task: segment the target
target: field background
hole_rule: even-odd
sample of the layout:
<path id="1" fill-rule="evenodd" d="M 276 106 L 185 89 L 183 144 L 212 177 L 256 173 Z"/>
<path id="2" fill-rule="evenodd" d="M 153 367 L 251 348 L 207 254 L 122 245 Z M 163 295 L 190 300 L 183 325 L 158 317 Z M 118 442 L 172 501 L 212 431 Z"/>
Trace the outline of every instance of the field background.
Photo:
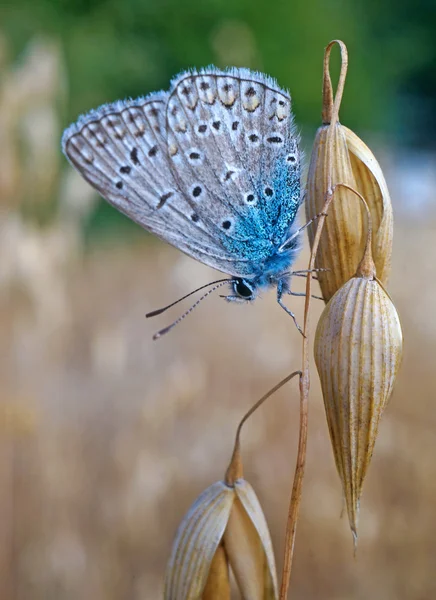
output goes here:
<path id="1" fill-rule="evenodd" d="M 308 600 L 427 600 L 436 597 L 436 409 L 435 405 L 436 183 L 436 13 L 433 2 L 330 2 L 298 0 L 294 2 L 164 0 L 91 1 L 17 0 L 0 9 L 0 600 L 144 600 L 160 598 L 166 560 L 178 522 L 196 496 L 209 484 L 223 477 L 230 455 L 236 423 L 253 402 L 300 363 L 301 336 L 268 292 L 252 306 L 228 305 L 218 297 L 211 298 L 167 337 L 152 343 L 151 335 L 179 311 L 146 322 L 144 315 L 212 279 L 217 274 L 149 236 L 107 207 L 67 165 L 60 152 L 60 132 L 81 112 L 118 97 L 137 96 L 167 86 L 172 75 L 190 66 L 235 64 L 265 70 L 291 90 L 307 156 L 320 116 L 322 52 L 329 40 L 340 37 L 348 44 L 351 64 L 340 119 L 368 142 L 379 157 L 391 190 L 396 219 L 392 276 L 389 289 L 402 319 L 405 339 L 404 362 L 393 397 L 385 415 L 362 499 L 358 553 L 355 561 L 346 518 L 340 519 L 342 503 L 315 370 L 312 383 L 308 461 L 290 597 Z M 282 559 L 285 520 L 297 445 L 298 389 L 293 382 L 278 393 L 247 423 L 242 437 L 246 477 L 256 489 L 270 526 L 279 566 Z M 291 300 L 301 321 L 303 301 Z M 297 266 L 304 269 L 308 259 L 307 246 Z M 314 303 L 313 323 L 323 307 Z"/>

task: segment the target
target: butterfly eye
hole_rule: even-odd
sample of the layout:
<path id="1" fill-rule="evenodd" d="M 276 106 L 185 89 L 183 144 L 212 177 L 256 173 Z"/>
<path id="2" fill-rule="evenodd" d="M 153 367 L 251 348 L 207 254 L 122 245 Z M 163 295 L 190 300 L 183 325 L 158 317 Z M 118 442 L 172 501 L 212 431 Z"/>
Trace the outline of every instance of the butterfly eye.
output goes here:
<path id="1" fill-rule="evenodd" d="M 248 300 L 253 299 L 254 295 L 254 290 L 251 284 L 247 280 L 241 279 L 237 279 L 233 285 L 234 290 L 237 295 L 242 298 Z"/>

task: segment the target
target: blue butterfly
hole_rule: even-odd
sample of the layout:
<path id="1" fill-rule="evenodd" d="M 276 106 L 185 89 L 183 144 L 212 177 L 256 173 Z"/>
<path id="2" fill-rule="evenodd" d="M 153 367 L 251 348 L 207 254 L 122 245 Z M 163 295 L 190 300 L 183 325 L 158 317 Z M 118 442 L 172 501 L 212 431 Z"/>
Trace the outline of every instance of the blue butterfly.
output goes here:
<path id="1" fill-rule="evenodd" d="M 172 83 L 169 91 L 155 93 L 143 98 L 107 104 L 82 116 L 63 133 L 62 150 L 74 167 L 112 205 L 149 231 L 200 261 L 231 276 L 218 282 L 214 289 L 229 281 L 233 290 L 226 298 L 230 301 L 253 301 L 261 288 L 276 286 L 278 303 L 295 319 L 293 313 L 283 304 L 282 295 L 290 292 L 290 268 L 299 252 L 301 236 L 297 221 L 297 213 L 301 203 L 299 141 L 293 121 L 290 96 L 270 77 L 244 69 L 233 68 L 223 71 L 212 68 L 182 73 Z"/>

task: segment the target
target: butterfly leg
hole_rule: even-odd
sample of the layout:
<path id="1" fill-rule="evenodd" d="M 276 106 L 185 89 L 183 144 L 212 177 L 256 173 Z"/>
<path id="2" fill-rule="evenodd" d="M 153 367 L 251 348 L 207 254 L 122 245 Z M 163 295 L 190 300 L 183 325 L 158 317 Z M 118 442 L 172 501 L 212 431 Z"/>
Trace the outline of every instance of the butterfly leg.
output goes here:
<path id="1" fill-rule="evenodd" d="M 295 292 L 293 292 L 290 288 L 287 293 L 290 295 L 295 296 L 305 297 L 306 295 L 306 293 L 302 292 L 301 293 Z M 325 300 L 321 297 L 313 294 L 312 293 L 311 298 L 322 300 Z"/>
<path id="2" fill-rule="evenodd" d="M 313 268 L 315 269 L 307 270 L 301 270 L 291 271 L 290 270 L 289 275 L 294 275 L 304 277 L 308 276 L 307 275 L 307 273 L 311 272 L 313 272 L 311 273 L 324 271 L 325 272 L 330 271 L 330 269 L 326 268 Z M 314 276 L 312 276 L 313 279 L 318 279 Z"/>
<path id="3" fill-rule="evenodd" d="M 285 292 L 290 295 L 295 296 L 305 297 L 307 295 L 302 292 L 300 293 L 291 291 L 291 284 L 292 276 L 307 277 L 308 272 L 323 271 L 328 269 L 313 269 L 309 271 L 305 270 L 292 271 L 287 274 L 287 278 L 278 282 L 278 290 L 280 286 L 280 295 L 282 296 Z M 315 299 L 323 300 L 323 298 L 312 294 L 311 297 Z M 312 275 L 312 279 L 318 280 L 318 278 Z"/>
<path id="4" fill-rule="evenodd" d="M 297 321 L 294 313 L 284 305 L 282 298 L 284 292 L 290 293 L 290 290 L 287 284 L 286 285 L 283 281 L 279 281 L 277 288 L 277 302 L 286 313 L 291 316 L 299 332 L 305 337 L 303 331 Z"/>
<path id="5" fill-rule="evenodd" d="M 290 290 L 288 293 L 289 294 L 293 296 L 305 297 L 306 295 L 306 294 L 302 292 L 300 293 L 294 292 Z M 324 300 L 322 297 L 315 295 L 313 295 L 312 293 L 311 298 L 315 299 Z"/>
<path id="6" fill-rule="evenodd" d="M 299 273 L 297 272 L 296 274 L 295 272 L 291 274 L 294 276 L 301 277 L 307 277 L 307 274 Z M 316 276 L 312 276 L 312 279 L 316 281 L 317 281 L 320 279 Z"/>

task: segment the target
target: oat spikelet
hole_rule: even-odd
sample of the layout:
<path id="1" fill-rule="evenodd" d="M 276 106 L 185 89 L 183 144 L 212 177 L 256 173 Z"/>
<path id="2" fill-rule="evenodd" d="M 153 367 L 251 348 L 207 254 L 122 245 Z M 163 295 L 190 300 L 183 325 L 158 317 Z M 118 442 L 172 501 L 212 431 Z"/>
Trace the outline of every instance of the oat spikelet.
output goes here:
<path id="1" fill-rule="evenodd" d="M 277 581 L 273 549 L 267 524 L 255 492 L 247 481 L 241 477 L 230 485 L 223 481 L 214 483 L 199 496 L 185 516 L 178 530 L 166 571 L 164 599 L 169 600 L 230 600 L 229 568 L 233 570 L 242 597 L 257 600 L 277 600 Z"/>
<path id="2" fill-rule="evenodd" d="M 210 485 L 195 501 L 180 524 L 173 546 L 166 573 L 164 600 L 230 600 L 229 570 L 233 572 L 242 598 L 249 600 L 278 600 L 278 586 L 273 548 L 266 520 L 254 490 L 244 478 L 240 450 L 240 435 L 242 426 L 255 410 L 278 389 L 296 375 L 302 375 L 299 371 L 288 376 L 260 399 L 245 415 L 238 426 L 232 458 L 223 480 Z"/>
<path id="3" fill-rule="evenodd" d="M 333 41 L 326 48 L 324 59 L 323 100 L 323 125 L 318 129 L 313 147 L 309 169 L 306 193 L 306 212 L 308 220 L 321 212 L 328 191 L 338 183 L 346 184 L 361 193 L 367 202 L 371 213 L 374 232 L 372 246 L 372 251 L 379 278 L 385 286 L 389 275 L 392 247 L 393 225 L 392 208 L 388 190 L 381 168 L 369 148 L 350 130 L 339 123 L 338 118 L 348 63 L 346 46 L 341 41 Z M 324 298 L 327 302 L 339 288 L 354 275 L 363 253 L 366 237 L 363 208 L 357 207 L 351 191 L 345 188 L 336 190 L 336 197 L 329 210 L 329 216 L 324 226 L 315 262 L 316 266 L 330 270 L 319 274 L 320 284 Z M 334 101 L 329 69 L 329 62 L 331 50 L 334 44 L 340 45 L 342 60 L 341 74 L 336 95 Z M 313 246 L 315 228 L 310 227 L 309 232 L 309 240 Z"/>
<path id="4" fill-rule="evenodd" d="M 357 534 L 359 505 L 363 484 L 372 455 L 381 416 L 391 394 L 402 356 L 402 332 L 397 312 L 389 296 L 377 277 L 371 249 L 371 229 L 369 229 L 368 240 L 364 256 L 355 275 L 338 290 L 327 304 L 318 323 L 314 346 L 315 359 L 321 383 L 328 424 L 337 468 L 342 482 L 351 529 L 357 542 Z"/>

